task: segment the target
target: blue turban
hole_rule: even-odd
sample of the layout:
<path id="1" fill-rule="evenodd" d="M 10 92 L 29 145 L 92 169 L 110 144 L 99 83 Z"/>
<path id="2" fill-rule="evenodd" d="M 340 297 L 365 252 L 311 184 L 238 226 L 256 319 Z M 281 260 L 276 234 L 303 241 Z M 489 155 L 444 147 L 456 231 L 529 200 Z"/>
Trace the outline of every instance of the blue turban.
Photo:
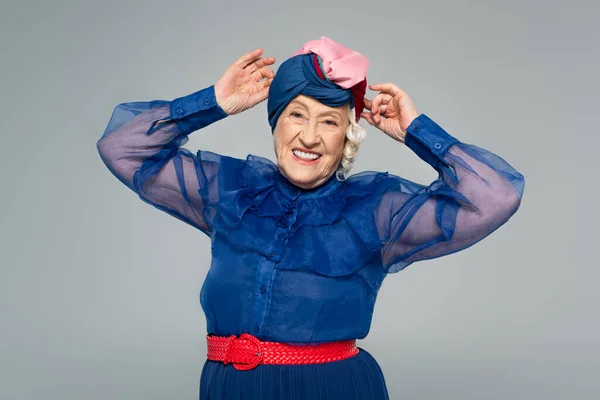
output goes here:
<path id="1" fill-rule="evenodd" d="M 335 107 L 350 103 L 352 108 L 354 105 L 352 90 L 342 88 L 335 83 L 328 80 L 321 79 L 317 73 L 313 59 L 314 55 L 310 53 L 308 54 L 302 54 L 291 57 L 281 64 L 270 86 L 267 105 L 269 122 L 273 134 L 278 118 L 287 105 L 297 96 L 302 94 L 313 98 L 328 106 Z"/>

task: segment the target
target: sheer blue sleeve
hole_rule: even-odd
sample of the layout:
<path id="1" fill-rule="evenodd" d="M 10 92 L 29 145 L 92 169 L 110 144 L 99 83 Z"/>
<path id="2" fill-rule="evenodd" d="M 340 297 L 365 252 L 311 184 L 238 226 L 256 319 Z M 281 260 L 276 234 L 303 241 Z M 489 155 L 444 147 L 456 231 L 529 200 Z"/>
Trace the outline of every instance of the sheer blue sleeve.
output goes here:
<path id="1" fill-rule="evenodd" d="M 437 170 L 440 176 L 427 187 L 390 174 L 375 211 L 378 232 L 383 245 L 381 249 L 382 263 L 387 273 L 396 273 L 416 261 L 435 258 L 456 252 L 471 246 L 490 234 L 506 222 L 518 210 L 524 190 L 524 177 L 498 155 L 474 145 L 463 143 L 446 132 L 425 114 L 420 114 L 407 129 L 405 144 L 421 158 Z"/>
<path id="2" fill-rule="evenodd" d="M 204 214 L 204 204 L 216 190 L 216 178 L 219 168 L 219 156 L 213 153 L 206 152 L 207 157 L 202 158 L 181 147 L 188 142 L 189 134 L 227 116 L 217 103 L 214 92 L 214 85 L 172 101 L 157 100 L 146 102 L 132 102 L 119 104 L 115 107 L 107 127 L 97 143 L 97 147 L 100 157 L 111 172 L 124 184 L 139 195 L 143 201 L 197 228 L 210 236 L 211 222 Z"/>

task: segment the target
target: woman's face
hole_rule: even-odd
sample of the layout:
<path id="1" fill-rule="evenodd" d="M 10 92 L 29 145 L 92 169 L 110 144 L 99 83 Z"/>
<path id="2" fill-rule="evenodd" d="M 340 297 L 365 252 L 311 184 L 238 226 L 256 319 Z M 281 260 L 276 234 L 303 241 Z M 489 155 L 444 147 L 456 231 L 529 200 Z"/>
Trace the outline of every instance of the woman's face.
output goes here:
<path id="1" fill-rule="evenodd" d="M 349 112 L 348 105 L 336 107 L 328 107 L 310 96 L 298 95 L 294 100 L 290 102 L 278 118 L 274 132 L 274 146 L 277 158 L 278 167 L 283 176 L 299 187 L 306 189 L 317 187 L 326 181 L 338 169 L 346 139 L 346 134 L 349 124 Z M 297 153 L 298 149 L 305 153 Z"/>

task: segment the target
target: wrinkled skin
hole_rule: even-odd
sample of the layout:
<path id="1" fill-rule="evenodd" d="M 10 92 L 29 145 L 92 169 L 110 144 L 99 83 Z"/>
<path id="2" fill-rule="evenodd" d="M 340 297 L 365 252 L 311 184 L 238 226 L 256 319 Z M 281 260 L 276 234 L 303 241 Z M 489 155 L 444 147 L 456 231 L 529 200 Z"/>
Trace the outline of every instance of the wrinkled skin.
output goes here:
<path id="1" fill-rule="evenodd" d="M 277 164 L 281 174 L 297 186 L 306 189 L 319 186 L 335 173 L 339 165 L 346 140 L 346 132 L 350 124 L 348 105 L 333 107 L 327 106 L 313 98 L 303 95 L 299 95 L 287 105 L 279 117 L 274 132 L 274 147 L 277 158 Z M 302 148 L 312 152 L 320 153 L 320 157 L 312 165 L 307 165 L 298 160 L 291 150 L 297 148 Z"/>

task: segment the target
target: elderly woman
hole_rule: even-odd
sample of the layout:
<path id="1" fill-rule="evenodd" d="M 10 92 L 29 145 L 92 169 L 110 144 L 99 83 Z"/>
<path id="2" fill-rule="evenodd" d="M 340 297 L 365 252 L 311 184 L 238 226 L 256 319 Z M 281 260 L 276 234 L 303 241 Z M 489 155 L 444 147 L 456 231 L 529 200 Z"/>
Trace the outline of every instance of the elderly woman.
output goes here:
<path id="1" fill-rule="evenodd" d="M 324 36 L 306 44 L 279 67 L 276 76 L 269 67 L 276 59 L 263 57 L 259 48 L 235 60 L 216 84 L 172 101 L 135 102 L 118 104 L 97 147 L 103 161 L 113 174 L 149 204 L 197 228 L 211 238 L 212 262 L 199 296 L 207 322 L 207 355 L 200 381 L 200 399 L 388 399 L 383 373 L 373 357 L 355 342 L 368 334 L 378 290 L 387 274 L 397 272 L 417 261 L 443 256 L 471 246 L 504 224 L 518 210 L 524 187 L 524 177 L 499 156 L 451 136 L 425 114 L 419 114 L 408 95 L 391 82 L 368 86 L 378 93 L 371 99 L 365 98 L 368 59 Z M 252 154 L 243 160 L 202 150 L 194 154 L 182 147 L 191 133 L 228 116 L 249 109 L 268 98 L 268 119 L 272 132 L 277 163 Z M 426 187 L 386 172 L 364 172 L 347 177 L 365 132 L 358 123 L 360 118 L 407 146 L 439 172 L 439 177 Z"/>

